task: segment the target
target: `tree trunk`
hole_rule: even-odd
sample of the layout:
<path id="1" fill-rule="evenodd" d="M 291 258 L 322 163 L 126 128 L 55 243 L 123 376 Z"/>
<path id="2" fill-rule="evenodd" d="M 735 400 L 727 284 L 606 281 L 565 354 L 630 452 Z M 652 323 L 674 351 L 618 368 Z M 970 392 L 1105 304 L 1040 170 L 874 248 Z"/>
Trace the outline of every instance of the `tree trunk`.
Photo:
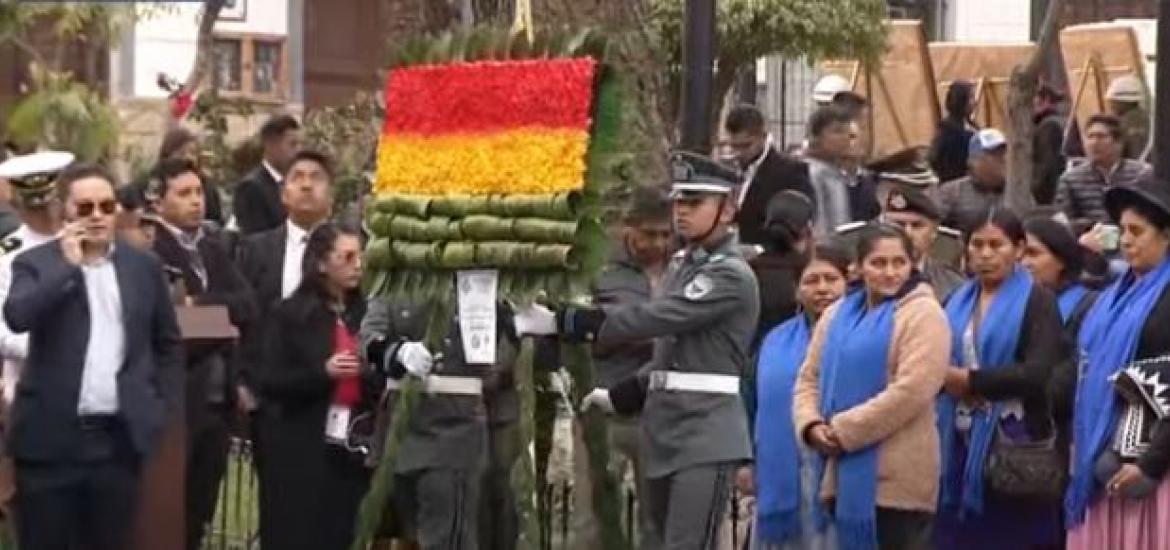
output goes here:
<path id="1" fill-rule="evenodd" d="M 1039 86 L 1040 75 L 1046 51 L 1057 46 L 1059 38 L 1059 15 L 1065 0 L 1050 0 L 1038 39 L 1036 50 L 1026 65 L 1015 67 L 1010 78 L 1008 97 L 1008 114 L 1011 131 L 1007 163 L 1007 184 L 1005 199 L 1007 206 L 1018 213 L 1027 213 L 1035 204 L 1032 188 L 1035 170 L 1033 152 L 1034 134 L 1033 111 L 1033 99 Z"/>
<path id="2" fill-rule="evenodd" d="M 710 127 L 709 135 L 712 139 L 707 145 L 706 152 L 711 152 L 718 143 L 723 112 L 728 95 L 735 86 L 741 73 L 741 69 L 748 64 L 723 59 L 719 61 L 712 88 L 712 99 L 708 116 Z M 752 78 L 756 77 L 753 71 Z"/>
<path id="3" fill-rule="evenodd" d="M 192 69 L 183 85 L 185 90 L 193 94 L 199 89 L 205 76 L 210 69 L 213 46 L 213 35 L 214 25 L 227 0 L 205 0 L 197 34 L 196 47 L 196 56 Z"/>

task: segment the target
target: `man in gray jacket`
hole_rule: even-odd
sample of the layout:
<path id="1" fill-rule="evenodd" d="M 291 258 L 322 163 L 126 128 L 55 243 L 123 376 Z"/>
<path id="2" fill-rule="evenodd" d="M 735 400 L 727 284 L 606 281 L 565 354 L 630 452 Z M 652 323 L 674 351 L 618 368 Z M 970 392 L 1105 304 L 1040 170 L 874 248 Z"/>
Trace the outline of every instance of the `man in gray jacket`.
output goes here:
<path id="1" fill-rule="evenodd" d="M 659 294 L 645 302 L 611 308 L 572 308 L 556 313 L 537 306 L 516 313 L 516 331 L 529 334 L 559 334 L 571 340 L 595 340 L 600 344 L 655 337 L 652 359 L 639 373 L 605 389 L 595 389 L 582 403 L 625 415 L 641 412 L 641 444 L 644 475 L 647 481 L 642 501 L 650 513 L 653 535 L 668 550 L 714 549 L 729 497 L 733 472 L 752 455 L 746 417 L 739 391 L 739 378 L 748 359 L 759 308 L 757 280 L 741 254 L 732 226 L 736 212 L 734 181 L 706 158 L 678 153 L 673 161 L 674 228 L 687 244 L 672 260 Z"/>

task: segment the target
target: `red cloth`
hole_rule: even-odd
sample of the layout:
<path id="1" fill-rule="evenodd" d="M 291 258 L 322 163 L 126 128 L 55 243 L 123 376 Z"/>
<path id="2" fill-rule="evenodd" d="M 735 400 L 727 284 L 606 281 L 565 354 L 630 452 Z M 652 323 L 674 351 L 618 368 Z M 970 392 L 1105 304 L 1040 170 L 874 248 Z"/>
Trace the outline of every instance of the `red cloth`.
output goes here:
<path id="1" fill-rule="evenodd" d="M 356 377 L 342 379 L 337 381 L 333 397 L 333 403 L 341 406 L 352 407 L 358 403 L 361 396 L 360 379 Z M 339 318 L 335 325 L 333 340 L 334 354 L 347 353 L 356 355 L 357 349 L 357 340 Z"/>
<path id="2" fill-rule="evenodd" d="M 181 88 L 169 97 L 171 114 L 174 119 L 182 119 L 190 110 L 194 103 L 194 96 Z"/>

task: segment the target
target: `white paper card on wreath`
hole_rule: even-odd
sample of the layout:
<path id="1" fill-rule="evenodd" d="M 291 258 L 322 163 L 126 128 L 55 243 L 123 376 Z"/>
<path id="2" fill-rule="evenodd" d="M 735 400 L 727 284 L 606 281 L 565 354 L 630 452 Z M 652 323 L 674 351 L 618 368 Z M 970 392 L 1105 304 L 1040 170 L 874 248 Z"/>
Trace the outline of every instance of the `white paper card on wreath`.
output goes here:
<path id="1" fill-rule="evenodd" d="M 468 364 L 477 364 L 492 365 L 496 362 L 497 312 L 496 307 L 499 275 L 497 270 L 469 270 L 457 272 L 459 321 L 465 359 Z"/>

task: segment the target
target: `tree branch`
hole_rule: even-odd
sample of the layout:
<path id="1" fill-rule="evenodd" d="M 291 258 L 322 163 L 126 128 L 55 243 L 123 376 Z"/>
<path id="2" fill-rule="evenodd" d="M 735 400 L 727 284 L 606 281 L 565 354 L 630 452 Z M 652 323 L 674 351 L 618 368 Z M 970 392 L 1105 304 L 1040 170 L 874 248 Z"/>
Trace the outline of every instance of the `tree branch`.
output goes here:
<path id="1" fill-rule="evenodd" d="M 195 92 L 201 85 L 207 71 L 210 58 L 214 43 L 214 37 L 213 32 L 215 23 L 227 0 L 205 0 L 199 24 L 196 45 L 196 55 L 194 65 L 183 85 L 184 89 L 191 93 Z"/>
<path id="2" fill-rule="evenodd" d="M 1035 50 L 1027 63 L 1014 69 L 1010 77 L 1008 97 L 1008 121 L 1011 128 L 1010 132 L 1005 200 L 1008 207 L 1020 214 L 1028 212 L 1035 204 L 1033 189 L 1035 183 L 1034 144 L 1033 100 L 1039 87 L 1040 74 L 1047 51 L 1051 48 L 1057 47 L 1059 38 L 1059 16 L 1063 8 L 1064 0 L 1050 0 Z"/>

